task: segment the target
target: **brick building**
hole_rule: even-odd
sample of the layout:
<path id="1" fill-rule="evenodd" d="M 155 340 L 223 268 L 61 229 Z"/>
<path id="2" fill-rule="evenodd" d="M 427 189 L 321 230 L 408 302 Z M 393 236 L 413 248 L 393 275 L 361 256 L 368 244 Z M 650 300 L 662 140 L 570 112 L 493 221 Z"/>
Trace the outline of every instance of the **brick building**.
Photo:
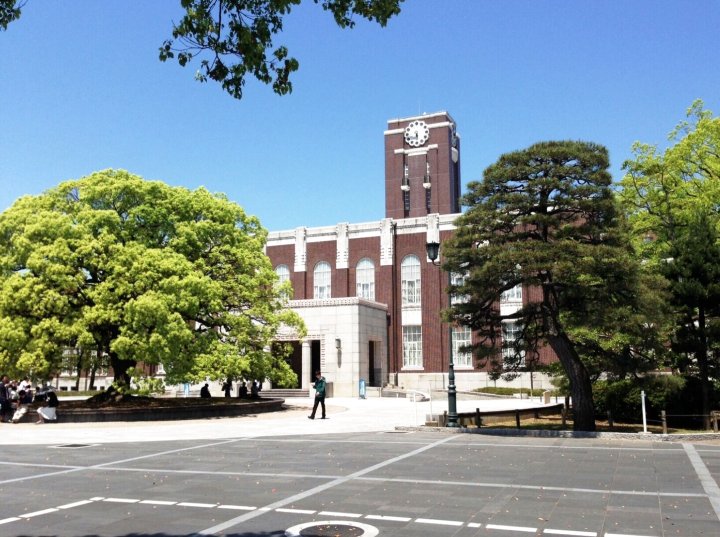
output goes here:
<path id="1" fill-rule="evenodd" d="M 358 381 L 363 378 L 369 386 L 393 385 L 423 391 L 446 388 L 449 357 L 452 348 L 458 390 L 488 385 L 488 374 L 477 367 L 470 355 L 457 350 L 471 339 L 470 330 L 464 327 L 451 327 L 441 321 L 440 311 L 448 306 L 448 275 L 428 259 L 426 249 L 427 242 L 443 242 L 454 231 L 454 222 L 460 211 L 460 140 L 454 119 L 446 112 L 389 120 L 385 136 L 385 218 L 376 221 L 354 224 L 345 223 L 324 227 L 305 227 L 269 233 L 266 251 L 281 281 L 291 281 L 294 293 L 289 305 L 305 320 L 309 332 L 303 341 L 294 341 L 294 334 L 281 334 L 279 338 L 293 341 L 295 348 L 291 364 L 301 380 L 301 388 L 308 389 L 315 369 L 321 369 L 333 386 L 334 395 L 358 396 Z M 518 288 L 503 296 L 501 308 L 517 308 L 522 302 L 522 290 Z M 507 325 L 505 337 L 513 337 L 513 326 Z"/>

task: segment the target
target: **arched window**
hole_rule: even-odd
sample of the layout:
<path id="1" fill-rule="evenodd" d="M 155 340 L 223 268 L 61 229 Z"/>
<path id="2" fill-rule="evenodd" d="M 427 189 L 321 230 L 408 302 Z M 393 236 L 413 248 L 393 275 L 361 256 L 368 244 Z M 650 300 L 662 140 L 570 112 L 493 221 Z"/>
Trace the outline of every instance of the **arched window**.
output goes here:
<path id="1" fill-rule="evenodd" d="M 331 265 L 327 262 L 322 261 L 317 263 L 314 269 L 313 282 L 314 287 L 313 292 L 314 299 L 327 299 L 331 298 Z"/>
<path id="2" fill-rule="evenodd" d="M 290 280 L 290 271 L 287 265 L 282 264 L 275 267 L 275 271 L 278 277 L 278 283 L 281 284 L 289 280 Z"/>
<path id="3" fill-rule="evenodd" d="M 363 258 L 358 263 L 356 267 L 356 296 L 359 297 L 371 300 L 375 300 L 374 286 L 375 272 L 375 267 L 373 262 L 367 258 Z"/>
<path id="4" fill-rule="evenodd" d="M 420 259 L 414 255 L 409 255 L 404 258 L 401 264 L 401 278 L 402 306 L 407 307 L 416 307 L 420 306 L 421 296 Z"/>
<path id="5" fill-rule="evenodd" d="M 286 282 L 290 281 L 290 271 L 288 265 L 281 264 L 276 267 L 275 271 L 278 277 L 277 285 L 282 286 Z M 292 299 L 292 293 L 283 292 L 282 294 L 284 299 Z"/>

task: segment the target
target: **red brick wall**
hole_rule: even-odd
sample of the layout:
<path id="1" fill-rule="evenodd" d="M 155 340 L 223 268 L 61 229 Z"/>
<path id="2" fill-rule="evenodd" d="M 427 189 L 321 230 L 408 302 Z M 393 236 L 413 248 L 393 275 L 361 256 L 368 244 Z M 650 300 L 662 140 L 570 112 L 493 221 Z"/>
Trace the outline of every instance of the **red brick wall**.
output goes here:
<path id="1" fill-rule="evenodd" d="M 413 148 L 405 144 L 403 132 L 385 135 L 385 161 L 386 217 L 397 219 L 424 216 L 431 213 L 450 214 L 459 212 L 458 198 L 460 181 L 459 172 L 459 163 L 453 163 L 451 156 L 451 141 L 452 131 L 450 126 L 430 129 L 430 138 L 421 148 L 430 145 L 437 145 L 437 149 L 429 149 L 426 155 L 412 155 L 396 154 L 395 150 L 403 149 L 408 150 Z M 404 208 L 404 195 L 401 187 L 405 164 L 408 164 L 410 187 L 410 209 L 407 213 Z M 431 195 L 430 210 L 427 209 L 426 191 L 423 185 L 427 162 L 430 166 L 431 185 Z M 449 116 L 432 116 L 425 120 L 428 125 L 450 121 Z M 403 129 L 411 122 L 407 120 L 388 123 L 388 130 Z"/>

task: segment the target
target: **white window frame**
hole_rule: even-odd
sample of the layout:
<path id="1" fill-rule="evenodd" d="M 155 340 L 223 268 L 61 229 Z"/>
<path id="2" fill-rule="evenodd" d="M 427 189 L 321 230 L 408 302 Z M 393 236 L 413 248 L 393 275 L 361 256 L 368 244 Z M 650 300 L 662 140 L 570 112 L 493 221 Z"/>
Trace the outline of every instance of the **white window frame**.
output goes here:
<path id="1" fill-rule="evenodd" d="M 374 301 L 375 299 L 374 285 L 375 281 L 375 266 L 372 260 L 368 258 L 363 258 L 356 264 L 356 296 L 362 298 Z"/>
<path id="2" fill-rule="evenodd" d="M 522 303 L 523 299 L 523 293 L 522 284 L 517 284 L 512 288 L 502 292 L 501 297 L 501 303 L 505 304 L 510 303 Z"/>
<path id="3" fill-rule="evenodd" d="M 279 287 L 283 285 L 286 282 L 290 281 L 290 270 L 288 266 L 284 264 L 280 264 L 275 268 L 275 272 L 278 278 L 277 285 Z M 283 292 L 281 297 L 286 300 L 292 298 L 292 294 Z"/>
<path id="4" fill-rule="evenodd" d="M 403 356 L 403 369 L 423 369 L 422 338 L 422 327 L 419 325 L 407 325 L 402 327 L 402 334 L 403 346 L 402 350 Z"/>
<path id="5" fill-rule="evenodd" d="M 320 261 L 315 265 L 313 273 L 313 298 L 319 300 L 331 298 L 331 279 L 332 269 L 330 264 L 325 261 Z"/>
<path id="6" fill-rule="evenodd" d="M 453 326 L 451 334 L 452 340 L 453 363 L 456 368 L 463 369 L 473 369 L 472 357 L 472 353 L 466 351 L 462 352 L 459 350 L 461 347 L 468 346 L 472 343 L 472 332 L 470 328 L 466 326 Z"/>
<path id="7" fill-rule="evenodd" d="M 421 304 L 421 270 L 420 259 L 414 255 L 409 255 L 402 259 L 401 268 L 401 282 L 402 308 L 419 308 Z"/>
<path id="8" fill-rule="evenodd" d="M 290 270 L 288 266 L 284 264 L 279 264 L 275 269 L 276 274 L 278 277 L 278 284 L 282 284 L 285 282 L 290 280 Z"/>
<path id="9" fill-rule="evenodd" d="M 460 286 L 464 284 L 468 276 L 468 273 L 461 273 L 451 272 L 450 276 L 451 284 L 455 286 Z M 466 303 L 470 300 L 468 295 L 458 295 L 452 294 L 450 298 L 451 305 Z"/>
<path id="10" fill-rule="evenodd" d="M 508 320 L 502 322 L 502 353 L 503 359 L 515 357 L 515 351 L 511 344 L 518 338 L 521 331 L 521 323 L 516 320 Z M 523 350 L 521 355 L 521 359 L 518 365 L 520 367 L 525 367 L 525 354 Z"/>

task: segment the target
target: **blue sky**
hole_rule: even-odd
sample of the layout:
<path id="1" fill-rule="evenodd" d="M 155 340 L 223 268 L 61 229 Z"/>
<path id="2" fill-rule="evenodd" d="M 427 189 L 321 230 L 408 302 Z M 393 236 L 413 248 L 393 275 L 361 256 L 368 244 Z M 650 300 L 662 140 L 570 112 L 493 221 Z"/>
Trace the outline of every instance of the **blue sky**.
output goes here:
<path id="1" fill-rule="evenodd" d="M 330 16 L 310 2 L 291 13 L 277 42 L 286 44 L 300 62 L 292 95 L 278 97 L 267 86 L 249 81 L 242 101 L 234 100 L 214 84 L 199 84 L 192 79 L 196 68 L 158 62 L 158 48 L 171 32 L 171 21 L 180 19 L 179 1 L 111 0 L 29 0 L 21 19 L 0 33 L 0 211 L 24 194 L 37 194 L 61 182 L 107 168 L 120 168 L 174 185 L 224 192 L 271 230 L 376 220 L 384 216 L 384 131 L 387 119 L 446 110 L 455 118 L 462 141 L 462 183 L 482 178 L 482 172 L 502 154 L 546 139 L 582 139 L 604 144 L 610 150 L 612 174 L 617 181 L 635 140 L 664 145 L 668 134 L 695 98 L 702 98 L 708 108 L 720 114 L 720 0 L 547 1 L 407 0 L 400 15 L 384 28 L 360 20 L 354 30 L 339 30 Z"/>

